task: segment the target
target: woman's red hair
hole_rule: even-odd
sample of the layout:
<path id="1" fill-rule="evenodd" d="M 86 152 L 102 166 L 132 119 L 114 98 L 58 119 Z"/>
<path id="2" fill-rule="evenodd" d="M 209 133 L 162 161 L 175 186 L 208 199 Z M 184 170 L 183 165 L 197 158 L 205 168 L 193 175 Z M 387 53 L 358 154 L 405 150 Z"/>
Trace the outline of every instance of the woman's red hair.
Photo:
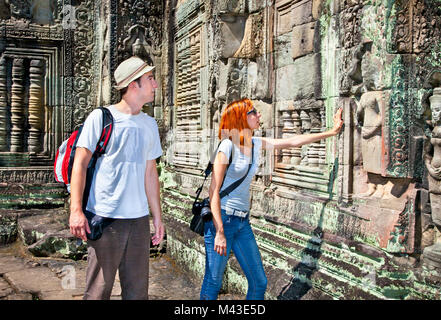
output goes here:
<path id="1" fill-rule="evenodd" d="M 222 114 L 220 122 L 219 131 L 219 139 L 223 139 L 227 138 L 235 142 L 239 136 L 240 145 L 244 145 L 244 131 L 251 130 L 248 124 L 247 116 L 247 112 L 253 109 L 253 104 L 251 100 L 247 98 L 242 99 L 234 101 L 229 104 L 226 108 Z"/>

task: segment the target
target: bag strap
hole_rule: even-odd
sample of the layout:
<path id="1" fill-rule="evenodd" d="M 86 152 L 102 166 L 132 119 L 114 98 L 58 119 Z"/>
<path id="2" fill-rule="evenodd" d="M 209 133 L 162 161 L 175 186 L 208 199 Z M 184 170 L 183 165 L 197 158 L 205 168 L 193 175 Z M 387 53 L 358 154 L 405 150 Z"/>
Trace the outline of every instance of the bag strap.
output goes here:
<path id="1" fill-rule="evenodd" d="M 193 202 L 197 202 L 198 199 L 201 192 L 202 192 L 205 182 L 212 171 L 214 160 L 216 156 L 220 145 L 225 139 L 224 139 L 219 142 L 219 143 L 208 164 L 207 167 L 204 171 L 205 176 L 202 185 L 197 189 L 196 194 L 195 201 Z M 234 148 L 232 148 L 232 151 L 229 158 L 229 163 L 226 170 L 228 170 L 229 167 L 232 161 L 234 150 Z M 223 186 L 223 181 L 222 184 Z"/>
<path id="2" fill-rule="evenodd" d="M 89 163 L 87 170 L 85 187 L 83 197 L 83 210 L 85 210 L 87 205 L 88 200 L 92 181 L 97 160 L 101 156 L 105 153 L 111 134 L 113 130 L 113 117 L 109 109 L 105 107 L 99 107 L 103 113 L 103 122 L 101 134 L 100 139 L 98 140 L 96 148 Z"/>
<path id="3" fill-rule="evenodd" d="M 253 164 L 254 160 L 254 142 L 252 142 L 251 159 L 247 172 L 242 178 L 236 181 L 232 184 L 222 191 L 219 193 L 221 200 L 224 196 L 228 195 L 242 183 L 248 175 L 249 172 Z"/>
<path id="4" fill-rule="evenodd" d="M 228 195 L 235 189 L 240 185 L 247 176 L 250 170 L 254 160 L 254 142 L 252 142 L 252 146 L 251 157 L 252 157 L 251 162 L 249 165 L 247 172 L 242 178 L 236 181 L 229 186 L 221 192 L 220 191 L 220 196 L 221 200 L 224 196 Z M 217 155 L 217 151 L 219 147 L 223 140 L 218 144 L 218 146 L 215 152 L 212 157 L 212 161 L 208 164 L 207 169 L 203 172 L 205 172 L 205 177 L 201 187 L 198 188 L 196 192 L 195 202 L 198 202 L 197 201 L 202 190 L 206 180 L 210 173 L 211 173 L 215 156 Z M 233 144 L 231 155 L 230 153 L 229 163 L 227 167 L 225 173 L 224 178 L 225 180 L 226 173 L 232 161 L 234 150 L 234 146 Z M 221 187 L 222 189 L 223 184 L 223 180 Z"/>

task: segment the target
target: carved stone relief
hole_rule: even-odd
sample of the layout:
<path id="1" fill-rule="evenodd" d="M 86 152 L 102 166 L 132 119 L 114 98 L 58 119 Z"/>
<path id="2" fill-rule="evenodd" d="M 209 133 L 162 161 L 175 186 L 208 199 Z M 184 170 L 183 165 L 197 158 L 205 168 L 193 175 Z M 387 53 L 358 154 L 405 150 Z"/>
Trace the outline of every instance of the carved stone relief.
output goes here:
<path id="1" fill-rule="evenodd" d="M 433 94 L 430 98 L 430 107 L 432 116 L 431 121 L 433 128 L 431 135 L 432 136 L 427 138 L 425 143 L 424 158 L 425 165 L 428 173 L 427 175 L 430 199 L 431 217 L 432 222 L 439 228 L 441 227 L 441 87 L 438 87 L 433 90 Z M 424 258 L 426 262 L 439 268 L 441 267 L 441 237 L 438 236 L 439 239 L 435 239 L 435 244 L 424 249 Z"/>
<path id="2" fill-rule="evenodd" d="M 362 134 L 362 139 L 361 143 L 362 147 L 363 167 L 368 172 L 378 174 L 383 174 L 385 169 L 385 163 L 386 159 L 385 154 L 386 150 L 385 141 L 383 133 L 384 129 L 384 115 L 387 110 L 385 110 L 385 98 L 382 91 L 371 91 L 363 94 L 361 97 L 357 111 L 357 120 L 361 128 Z M 371 196 L 375 191 L 375 186 L 371 185 L 366 196 Z"/>
<path id="3" fill-rule="evenodd" d="M 173 161 L 174 165 L 195 169 L 200 166 L 201 150 L 199 145 L 202 141 L 202 101 L 201 82 L 203 78 L 206 82 L 208 78 L 205 70 L 202 68 L 205 50 L 202 29 L 202 15 L 192 15 L 198 3 L 197 1 L 186 1 L 179 5 L 176 15 L 176 18 L 178 27 L 175 40 L 176 46 L 176 51 L 175 62 L 176 68 L 175 75 L 175 124 L 174 129 L 175 141 L 173 153 L 174 157 Z"/>
<path id="4" fill-rule="evenodd" d="M 77 27 L 73 33 L 73 39 L 76 48 L 73 55 L 73 71 L 74 75 L 73 84 L 73 103 L 74 108 L 73 113 L 73 123 L 74 127 L 78 127 L 85 119 L 88 114 L 95 108 L 96 94 L 95 77 L 94 58 L 96 44 L 94 37 L 94 29 L 90 27 L 94 25 L 95 12 L 94 1 L 88 0 L 80 3 L 76 8 L 76 23 Z"/>
<path id="5" fill-rule="evenodd" d="M 233 57 L 238 58 L 247 58 L 251 59 L 256 57 L 262 55 L 263 45 L 263 30 L 264 23 L 262 14 L 257 14 L 253 14 L 249 16 L 246 21 L 244 34 L 243 39 L 238 50 L 234 53 Z"/>
<path id="6" fill-rule="evenodd" d="M 276 182 L 281 182 L 303 188 L 311 189 L 324 192 L 328 191 L 328 187 L 329 177 L 325 174 L 327 170 L 326 159 L 326 148 L 325 141 L 321 141 L 301 147 L 288 149 L 275 152 L 276 157 L 275 166 L 275 175 L 272 180 Z M 324 107 L 321 101 L 309 100 L 296 101 L 292 104 L 280 105 L 276 118 L 277 127 L 276 134 L 279 138 L 287 138 L 296 134 L 300 134 L 317 133 L 325 130 L 325 112 Z"/>
<path id="7" fill-rule="evenodd" d="M 161 54 L 160 48 L 162 36 L 162 28 L 163 2 L 159 1 L 151 1 L 133 0 L 129 1 L 119 0 L 113 0 L 111 6 L 111 12 L 116 14 L 111 19 L 110 27 L 112 30 L 111 42 L 117 47 L 117 51 L 112 53 L 112 60 L 110 73 L 113 75 L 114 70 L 120 62 L 134 55 L 138 56 L 151 65 L 160 66 L 161 62 L 160 58 Z M 159 105 L 161 101 L 162 89 L 160 85 L 156 91 L 154 105 Z M 112 92 L 112 101 L 116 102 L 119 98 L 119 94 L 114 90 Z M 161 80 L 161 68 L 155 68 L 155 77 Z M 146 112 L 153 115 L 153 110 L 146 110 Z M 114 80 L 112 76 L 112 85 L 114 85 Z"/>

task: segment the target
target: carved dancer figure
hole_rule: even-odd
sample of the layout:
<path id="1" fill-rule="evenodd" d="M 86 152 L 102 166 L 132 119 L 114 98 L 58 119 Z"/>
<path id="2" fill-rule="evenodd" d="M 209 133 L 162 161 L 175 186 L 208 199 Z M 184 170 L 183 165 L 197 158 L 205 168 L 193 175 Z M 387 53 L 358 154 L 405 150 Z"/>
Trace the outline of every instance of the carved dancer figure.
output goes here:
<path id="1" fill-rule="evenodd" d="M 121 280 L 122 298 L 142 300 L 148 298 L 148 278 L 150 235 L 148 214 L 152 213 L 155 232 L 151 242 L 155 245 L 159 244 L 164 236 L 164 228 L 160 203 L 159 182 L 156 167 L 156 160 L 162 153 L 157 124 L 155 119 L 142 112 L 143 105 L 153 101 L 157 85 L 153 73 L 154 68 L 138 57 L 131 57 L 120 64 L 116 69 L 114 75 L 117 84 L 116 89 L 121 90 L 122 98 L 119 103 L 108 107 L 113 117 L 113 130 L 104 156 L 99 158 L 91 185 L 87 206 L 83 209 L 82 200 L 85 184 L 87 168 L 102 130 L 102 110 L 94 110 L 86 119 L 77 146 L 71 181 L 71 211 L 69 220 L 71 233 L 77 237 L 86 240 L 86 232 L 91 232 L 83 210 L 89 211 L 97 215 L 115 219 L 103 232 L 101 239 L 88 242 L 88 266 L 86 276 L 86 287 L 84 299 L 110 299 L 117 269 Z"/>
<path id="2" fill-rule="evenodd" d="M 371 91 L 364 93 L 361 97 L 356 113 L 357 122 L 362 126 L 362 138 L 361 145 L 363 161 L 363 168 L 368 174 L 381 174 L 383 154 L 382 145 L 383 112 L 381 106 L 383 97 L 381 91 Z M 368 190 L 360 196 L 364 197 L 372 196 L 378 198 L 387 198 L 392 197 L 391 192 L 393 185 L 391 181 L 388 181 L 386 185 L 377 184 L 368 179 Z"/>
<path id="3" fill-rule="evenodd" d="M 429 192 L 430 197 L 431 215 L 433 223 L 439 228 L 441 227 L 441 87 L 436 87 L 433 92 L 433 95 L 429 98 L 430 102 L 430 106 L 432 113 L 432 125 L 434 126 L 431 138 L 425 141 L 424 152 L 424 162 L 428 172 Z M 437 239 L 435 244 L 424 249 L 424 260 L 430 264 L 441 267 L 441 242 Z"/>
<path id="4" fill-rule="evenodd" d="M 430 194 L 430 200 L 432 211 L 432 220 L 437 226 L 441 226 L 441 87 L 435 89 L 433 94 L 430 98 L 430 106 L 432 113 L 432 123 L 434 126 L 431 139 L 425 145 L 424 160 L 428 173 L 429 190 Z"/>
<path id="5" fill-rule="evenodd" d="M 334 116 L 334 128 L 328 131 L 317 133 L 295 135 L 291 137 L 279 139 L 253 137 L 254 130 L 259 128 L 261 115 L 255 108 L 250 100 L 246 98 L 232 102 L 228 105 L 222 114 L 219 130 L 219 138 L 223 140 L 220 144 L 214 161 L 211 182 L 209 190 L 210 206 L 213 218 L 205 224 L 204 234 L 206 257 L 205 274 L 200 294 L 201 300 L 216 300 L 221 287 L 224 271 L 232 249 L 248 280 L 248 288 L 247 299 L 264 299 L 267 283 L 267 279 L 263 267 L 258 247 L 249 221 L 250 213 L 250 184 L 258 168 L 259 156 L 261 147 L 268 150 L 276 149 L 293 148 L 318 141 L 338 134 L 343 124 L 341 117 L 342 109 L 338 110 Z M 220 193 L 234 183 L 244 177 L 246 178 L 232 191 L 221 198 Z M 233 159 L 228 167 L 230 155 Z"/>

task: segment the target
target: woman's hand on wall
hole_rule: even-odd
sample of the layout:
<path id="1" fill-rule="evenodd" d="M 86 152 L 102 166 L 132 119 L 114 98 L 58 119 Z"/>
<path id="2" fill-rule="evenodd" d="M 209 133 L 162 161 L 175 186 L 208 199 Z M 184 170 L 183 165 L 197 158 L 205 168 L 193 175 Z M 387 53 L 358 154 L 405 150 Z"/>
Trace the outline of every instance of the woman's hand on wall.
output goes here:
<path id="1" fill-rule="evenodd" d="M 333 118 L 334 123 L 334 127 L 331 130 L 333 133 L 335 135 L 339 133 L 343 125 L 342 115 L 343 109 L 341 108 L 339 108 L 335 114 Z"/>

